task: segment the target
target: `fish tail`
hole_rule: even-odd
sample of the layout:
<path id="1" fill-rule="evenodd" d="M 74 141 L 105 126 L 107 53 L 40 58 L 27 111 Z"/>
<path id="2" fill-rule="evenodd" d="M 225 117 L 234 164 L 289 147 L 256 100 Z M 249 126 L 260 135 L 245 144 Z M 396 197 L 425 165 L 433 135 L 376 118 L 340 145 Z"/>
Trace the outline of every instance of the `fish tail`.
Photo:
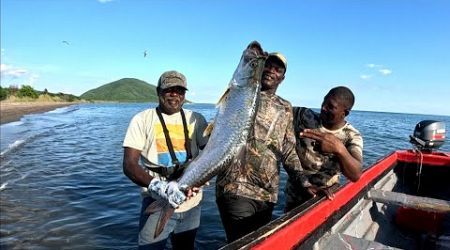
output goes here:
<path id="1" fill-rule="evenodd" d="M 146 214 L 152 214 L 162 210 L 168 202 L 164 200 L 160 199 L 153 202 L 146 208 L 145 213 Z"/>
<path id="2" fill-rule="evenodd" d="M 174 209 L 168 202 L 161 212 L 157 225 L 154 235 L 154 238 L 158 237 L 162 232 L 165 226 L 173 214 L 175 209 Z"/>
<path id="3" fill-rule="evenodd" d="M 165 200 L 156 200 L 156 201 L 152 203 L 146 208 L 145 213 L 147 214 L 151 214 L 159 211 L 161 212 L 158 220 L 156 228 L 154 234 L 154 238 L 157 238 L 162 232 L 169 219 L 170 219 L 174 212 L 175 208 L 174 208 Z"/>

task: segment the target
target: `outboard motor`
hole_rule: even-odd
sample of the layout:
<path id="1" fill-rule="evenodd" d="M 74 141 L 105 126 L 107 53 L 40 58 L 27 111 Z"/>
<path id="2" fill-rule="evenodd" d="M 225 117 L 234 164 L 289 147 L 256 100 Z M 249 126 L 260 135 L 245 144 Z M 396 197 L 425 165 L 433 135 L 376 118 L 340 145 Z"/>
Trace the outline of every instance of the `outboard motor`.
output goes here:
<path id="1" fill-rule="evenodd" d="M 410 142 L 414 145 L 421 151 L 425 151 L 430 152 L 435 149 L 437 149 L 444 144 L 445 140 L 445 134 L 446 132 L 445 127 L 445 123 L 443 122 L 431 120 L 425 120 L 418 123 L 415 128 L 414 134 L 410 136 Z"/>

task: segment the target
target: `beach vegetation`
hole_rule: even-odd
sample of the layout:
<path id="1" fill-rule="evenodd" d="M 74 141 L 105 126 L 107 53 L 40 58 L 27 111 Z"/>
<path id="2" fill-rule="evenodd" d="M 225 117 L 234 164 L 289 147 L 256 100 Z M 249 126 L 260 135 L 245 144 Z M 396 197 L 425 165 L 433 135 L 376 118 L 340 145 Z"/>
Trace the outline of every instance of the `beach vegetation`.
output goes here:
<path id="1" fill-rule="evenodd" d="M 16 95 L 17 91 L 18 93 L 19 87 L 16 85 L 10 85 L 8 89 L 8 96 L 11 95 Z"/>
<path id="2" fill-rule="evenodd" d="M 32 98 L 33 99 L 37 99 L 39 95 L 38 94 L 34 89 L 34 88 L 29 85 L 23 85 L 19 90 L 17 93 L 17 97 L 21 98 L 26 97 Z"/>
<path id="3" fill-rule="evenodd" d="M 35 90 L 32 86 L 28 85 L 24 85 L 20 88 L 14 85 L 12 85 L 7 88 L 0 87 L 0 100 L 7 102 L 83 102 L 84 100 L 77 96 L 60 92 L 56 93 L 52 93 L 45 89 L 43 91 Z"/>
<path id="4" fill-rule="evenodd" d="M 0 86 L 0 100 L 5 100 L 8 96 L 9 91 L 8 90 L 7 88 L 4 88 Z"/>

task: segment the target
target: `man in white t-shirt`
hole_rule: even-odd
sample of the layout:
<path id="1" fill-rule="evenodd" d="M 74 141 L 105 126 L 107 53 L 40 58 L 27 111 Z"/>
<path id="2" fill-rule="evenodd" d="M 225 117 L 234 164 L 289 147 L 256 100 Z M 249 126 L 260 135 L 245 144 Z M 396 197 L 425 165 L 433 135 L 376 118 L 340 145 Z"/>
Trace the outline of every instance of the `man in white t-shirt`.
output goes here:
<path id="1" fill-rule="evenodd" d="M 187 88 L 186 79 L 184 75 L 176 71 L 168 71 L 162 74 L 158 82 L 157 91 L 159 99 L 159 104 L 157 108 L 144 110 L 133 117 L 130 123 L 123 143 L 124 151 L 123 169 L 126 176 L 135 183 L 142 187 L 142 206 L 139 227 L 139 249 L 164 249 L 170 236 L 173 249 L 194 249 L 195 236 L 200 222 L 200 202 L 202 198 L 202 190 L 196 190 L 196 196 L 185 194 L 178 190 L 174 193 L 170 189 L 170 181 L 179 177 L 182 173 L 186 163 L 196 157 L 206 144 L 208 138 L 202 135 L 207 125 L 205 118 L 200 114 L 186 109 L 182 109 Z M 144 210 L 152 203 L 161 198 L 168 200 L 171 205 L 177 208 L 160 235 L 154 238 L 154 234 L 159 218 L 160 212 L 147 215 Z M 187 195 L 189 198 L 178 207 L 177 197 Z"/>

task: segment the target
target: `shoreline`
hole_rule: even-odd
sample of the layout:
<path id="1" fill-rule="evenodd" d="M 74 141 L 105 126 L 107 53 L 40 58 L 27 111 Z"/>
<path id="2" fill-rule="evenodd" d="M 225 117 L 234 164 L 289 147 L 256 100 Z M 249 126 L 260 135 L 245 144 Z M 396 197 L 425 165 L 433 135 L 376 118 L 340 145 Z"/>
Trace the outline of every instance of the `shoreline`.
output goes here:
<path id="1" fill-rule="evenodd" d="M 6 102 L 2 101 L 0 104 L 0 125 L 12 122 L 19 121 L 25 115 L 31 114 L 42 113 L 50 111 L 55 109 L 72 105 L 77 104 L 77 102 Z"/>

